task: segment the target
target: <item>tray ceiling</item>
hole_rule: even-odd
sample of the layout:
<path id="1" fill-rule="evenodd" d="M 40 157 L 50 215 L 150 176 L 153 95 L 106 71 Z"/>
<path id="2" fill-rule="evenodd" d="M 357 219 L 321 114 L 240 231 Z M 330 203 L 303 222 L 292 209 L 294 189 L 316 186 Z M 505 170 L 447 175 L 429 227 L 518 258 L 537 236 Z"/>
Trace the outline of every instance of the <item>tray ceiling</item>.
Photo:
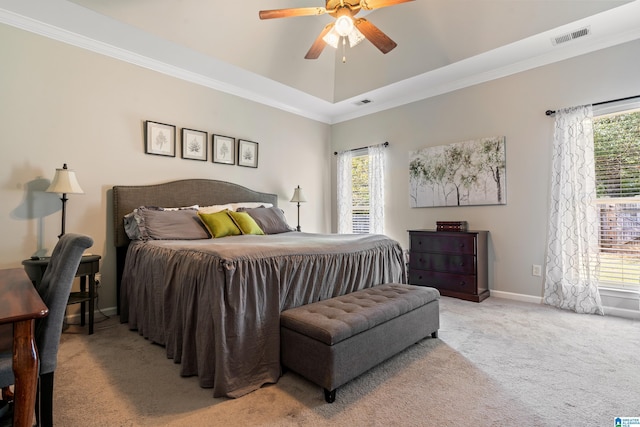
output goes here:
<path id="1" fill-rule="evenodd" d="M 598 0 L 418 0 L 359 14 L 377 26 L 399 45 L 385 56 L 366 40 L 352 49 L 346 48 L 346 62 L 342 63 L 342 49 L 326 48 L 317 60 L 305 60 L 304 56 L 319 32 L 332 18 L 326 15 L 264 20 L 258 18 L 258 10 L 300 7 L 324 6 L 323 2 L 311 0 L 250 0 L 227 2 L 192 0 L 29 0 L 0 0 L 0 21 L 228 92 L 328 123 L 333 123 L 399 105 L 632 40 L 640 37 L 640 1 Z M 555 45 L 555 38 L 586 28 L 589 35 Z"/>

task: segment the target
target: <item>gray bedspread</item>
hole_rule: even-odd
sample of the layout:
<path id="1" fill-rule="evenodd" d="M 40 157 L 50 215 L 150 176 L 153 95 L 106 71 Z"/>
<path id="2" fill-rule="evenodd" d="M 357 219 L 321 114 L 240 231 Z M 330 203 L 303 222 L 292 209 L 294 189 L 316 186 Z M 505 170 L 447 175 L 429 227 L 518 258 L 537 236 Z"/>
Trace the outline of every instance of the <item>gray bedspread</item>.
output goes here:
<path id="1" fill-rule="evenodd" d="M 121 320 L 150 340 L 165 346 L 168 357 L 181 364 L 181 376 L 198 375 L 201 387 L 212 387 L 214 397 L 238 397 L 260 388 L 264 384 L 277 382 L 280 375 L 280 348 L 279 317 L 280 311 L 388 282 L 406 283 L 402 249 L 397 242 L 382 235 L 328 235 L 291 232 L 266 236 L 246 235 L 194 241 L 153 241 L 132 243 L 129 248 L 122 281 Z"/>

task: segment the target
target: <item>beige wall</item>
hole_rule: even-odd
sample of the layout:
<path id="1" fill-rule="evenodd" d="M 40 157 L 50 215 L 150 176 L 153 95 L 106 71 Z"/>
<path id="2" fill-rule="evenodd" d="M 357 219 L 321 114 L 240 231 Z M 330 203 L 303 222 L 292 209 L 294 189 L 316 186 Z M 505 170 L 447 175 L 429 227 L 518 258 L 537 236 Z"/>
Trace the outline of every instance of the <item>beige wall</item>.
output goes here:
<path id="1" fill-rule="evenodd" d="M 546 235 L 549 176 L 554 120 L 543 113 L 548 110 L 640 94 L 640 40 L 612 48 L 408 105 L 332 126 L 332 148 L 338 151 L 345 149 L 389 141 L 387 164 L 388 170 L 386 189 L 386 233 L 408 248 L 408 228 L 434 228 L 437 220 L 467 220 L 470 228 L 490 230 L 490 275 L 493 294 L 538 301 L 543 292 L 542 278 L 531 276 L 532 264 L 544 264 Z M 457 142 L 488 136 L 505 136 L 507 159 L 507 206 L 428 208 L 409 208 L 408 151 L 421 148 Z M 332 197 L 335 212 L 335 190 Z"/>
<path id="2" fill-rule="evenodd" d="M 60 201 L 57 195 L 44 193 L 56 169 L 66 163 L 75 170 L 85 195 L 68 195 L 66 231 L 91 235 L 96 242 L 90 251 L 103 256 L 100 308 L 115 307 L 115 251 L 112 244 L 109 190 L 115 185 L 155 183 L 184 178 L 208 178 L 226 180 L 258 190 L 278 194 L 279 202 L 291 224 L 296 226 L 297 216 L 295 205 L 288 202 L 296 185 L 301 185 L 309 202 L 301 207 L 301 224 L 304 231 L 330 232 L 330 126 L 180 80 L 4 25 L 0 25 L 0 142 L 2 149 L 0 176 L 0 268 L 21 267 L 21 260 L 36 254 L 50 253 L 57 240 L 61 222 Z M 259 142 L 259 165 L 257 169 L 180 159 L 180 131 L 183 127 Z M 172 158 L 144 154 L 143 124 L 146 119 L 177 125 L 177 158 Z"/>
<path id="3" fill-rule="evenodd" d="M 186 82 L 0 24 L 0 136 L 3 166 L 0 171 L 0 268 L 19 267 L 21 259 L 51 251 L 60 228 L 60 202 L 57 196 L 43 192 L 58 167 L 65 163 L 76 170 L 85 195 L 69 195 L 67 230 L 89 234 L 96 240 L 91 252 L 103 255 L 100 308 L 114 307 L 115 254 L 112 246 L 109 189 L 114 185 L 153 183 L 191 177 L 221 179 L 280 195 L 280 204 L 292 224 L 296 221 L 295 205 L 288 202 L 295 185 L 302 185 L 309 202 L 302 206 L 302 224 L 304 231 L 323 232 L 335 230 L 335 151 L 389 141 L 387 166 L 386 233 L 408 248 L 408 228 L 434 228 L 436 220 L 467 219 L 471 228 L 490 230 L 490 272 L 493 294 L 535 301 L 542 295 L 542 278 L 531 276 L 531 264 L 544 264 L 548 189 L 553 119 L 543 115 L 545 110 L 639 94 L 640 42 L 637 41 L 365 117 L 330 126 Z M 492 135 L 505 135 L 507 143 L 507 206 L 408 208 L 408 151 Z M 260 142 L 259 169 L 254 169 L 146 155 L 143 148 L 143 120 L 156 121 Z"/>

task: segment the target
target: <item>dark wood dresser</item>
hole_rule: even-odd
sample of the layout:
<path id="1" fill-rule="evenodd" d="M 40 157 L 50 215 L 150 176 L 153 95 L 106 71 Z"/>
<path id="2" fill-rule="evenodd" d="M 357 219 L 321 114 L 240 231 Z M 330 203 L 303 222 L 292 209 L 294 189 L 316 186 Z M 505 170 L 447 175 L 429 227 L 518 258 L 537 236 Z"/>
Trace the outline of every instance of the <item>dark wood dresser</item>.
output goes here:
<path id="1" fill-rule="evenodd" d="M 410 240 L 409 284 L 433 287 L 438 289 L 442 295 L 478 302 L 487 298 L 490 294 L 488 283 L 488 231 L 457 231 L 409 230 Z"/>

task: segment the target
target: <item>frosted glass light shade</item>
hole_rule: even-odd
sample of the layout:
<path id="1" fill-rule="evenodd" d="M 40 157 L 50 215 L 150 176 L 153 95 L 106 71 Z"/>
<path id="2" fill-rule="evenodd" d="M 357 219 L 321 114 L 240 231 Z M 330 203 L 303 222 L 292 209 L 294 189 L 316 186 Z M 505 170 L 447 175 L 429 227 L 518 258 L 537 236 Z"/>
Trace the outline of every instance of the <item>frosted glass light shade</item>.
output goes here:
<path id="1" fill-rule="evenodd" d="M 350 16 L 344 15 L 338 17 L 335 23 L 334 27 L 336 31 L 340 36 L 345 37 L 349 35 L 352 31 L 354 27 L 353 19 Z"/>
<path id="2" fill-rule="evenodd" d="M 354 26 L 352 31 L 350 32 L 348 36 L 349 42 L 350 47 L 354 47 L 365 39 L 364 35 Z"/>
<path id="3" fill-rule="evenodd" d="M 340 35 L 335 27 L 325 35 L 323 39 L 328 45 L 334 48 L 338 47 L 339 42 L 343 36 Z M 353 25 L 351 32 L 346 35 L 349 41 L 349 46 L 354 47 L 365 39 L 364 35 Z"/>
<path id="4" fill-rule="evenodd" d="M 337 48 L 339 43 L 340 37 L 335 30 L 336 29 L 333 29 L 323 36 L 323 40 L 328 45 L 334 48 Z"/>

